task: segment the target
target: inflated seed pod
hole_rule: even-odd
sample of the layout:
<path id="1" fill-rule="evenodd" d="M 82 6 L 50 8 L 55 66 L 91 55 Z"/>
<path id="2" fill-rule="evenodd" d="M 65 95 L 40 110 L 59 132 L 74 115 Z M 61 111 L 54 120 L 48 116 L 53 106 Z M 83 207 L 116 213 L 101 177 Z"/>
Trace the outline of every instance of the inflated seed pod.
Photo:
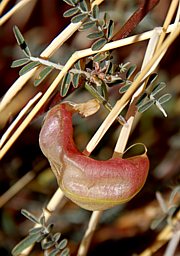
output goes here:
<path id="1" fill-rule="evenodd" d="M 60 187 L 66 196 L 81 207 L 90 210 L 104 210 L 128 201 L 136 195 L 144 185 L 147 177 L 149 166 L 149 161 L 146 153 L 140 155 L 125 159 L 117 157 L 105 161 L 93 159 L 81 153 L 77 148 L 73 140 L 73 135 L 72 116 L 73 112 L 68 103 L 63 103 L 56 106 L 49 111 L 46 117 L 40 133 L 40 147 L 44 154 L 48 159 Z"/>

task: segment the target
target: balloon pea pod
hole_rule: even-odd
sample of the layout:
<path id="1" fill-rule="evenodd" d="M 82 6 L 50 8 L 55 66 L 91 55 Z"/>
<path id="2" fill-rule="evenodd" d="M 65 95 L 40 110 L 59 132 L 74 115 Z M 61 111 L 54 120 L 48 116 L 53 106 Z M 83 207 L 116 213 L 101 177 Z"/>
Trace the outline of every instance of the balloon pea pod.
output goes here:
<path id="1" fill-rule="evenodd" d="M 41 130 L 39 139 L 41 150 L 48 159 L 61 189 L 67 197 L 81 207 L 90 210 L 104 210 L 128 201 L 134 197 L 142 188 L 147 178 L 149 167 L 149 161 L 145 151 L 144 154 L 124 159 L 119 157 L 111 158 L 105 161 L 93 159 L 85 155 L 77 149 L 73 139 L 73 134 L 72 117 L 74 109 L 70 103 L 66 102 L 55 106 L 48 112 Z"/>

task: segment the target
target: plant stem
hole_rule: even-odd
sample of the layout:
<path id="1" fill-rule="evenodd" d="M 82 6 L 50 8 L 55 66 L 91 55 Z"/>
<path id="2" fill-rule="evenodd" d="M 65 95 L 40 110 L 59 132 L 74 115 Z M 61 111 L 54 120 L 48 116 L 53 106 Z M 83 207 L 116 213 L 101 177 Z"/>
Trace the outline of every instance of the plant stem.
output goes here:
<path id="1" fill-rule="evenodd" d="M 29 2 L 33 0 L 22 0 L 18 3 L 8 12 L 0 19 L 0 26 L 2 26 L 15 12 L 20 9 L 24 6 Z M 2 6 L 3 8 L 5 7 L 3 6 Z M 0 11 L 1 13 L 1 8 Z"/>

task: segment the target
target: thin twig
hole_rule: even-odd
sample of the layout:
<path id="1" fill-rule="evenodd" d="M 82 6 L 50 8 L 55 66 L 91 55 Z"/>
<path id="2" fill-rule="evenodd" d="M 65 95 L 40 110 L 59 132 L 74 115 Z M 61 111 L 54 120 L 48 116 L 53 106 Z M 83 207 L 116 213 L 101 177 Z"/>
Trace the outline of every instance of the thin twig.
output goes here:
<path id="1" fill-rule="evenodd" d="M 0 147 L 1 149 L 3 145 L 10 135 L 18 123 L 22 118 L 29 110 L 36 101 L 42 96 L 42 92 L 40 92 L 34 96 L 26 105 L 20 112 L 16 118 L 13 122 L 8 128 L 1 138 L 0 141 Z"/>
<path id="2" fill-rule="evenodd" d="M 116 155 L 118 154 L 122 155 L 124 151 L 130 134 L 134 120 L 135 116 L 137 111 L 135 105 L 136 98 L 143 92 L 145 83 L 144 82 L 132 96 L 130 104 L 126 115 L 127 125 L 123 126 L 120 132 L 114 151 L 114 156 L 118 156 Z M 142 71 L 144 67 L 145 67 L 152 57 L 154 53 L 157 42 L 159 38 L 159 34 L 157 30 L 155 29 L 153 34 L 149 41 L 144 58 L 142 65 L 141 70 Z"/>
<path id="3" fill-rule="evenodd" d="M 163 25 L 163 30 L 159 39 L 159 41 L 157 45 L 157 48 L 158 50 L 161 45 L 165 37 L 167 29 L 169 25 L 170 24 L 176 10 L 179 2 L 179 0 L 172 0 L 172 1 L 167 14 Z"/>
<path id="4" fill-rule="evenodd" d="M 2 26 L 13 14 L 22 8 L 28 3 L 33 0 L 23 0 L 19 2 L 11 9 L 9 9 L 11 10 L 7 12 L 0 20 L 0 26 Z"/>
<path id="5" fill-rule="evenodd" d="M 11 0 L 2 0 L 0 4 L 0 16 L 4 10 L 6 6 L 9 2 Z"/>
<path id="6" fill-rule="evenodd" d="M 81 244 L 78 251 L 77 256 L 84 256 L 86 255 L 92 238 L 95 231 L 96 227 L 103 212 L 101 211 L 93 211 L 93 212 L 90 219 L 88 227 L 81 242 Z"/>
<path id="7" fill-rule="evenodd" d="M 18 193 L 27 185 L 36 177 L 38 172 L 42 170 L 47 164 L 47 162 L 45 161 L 43 161 L 41 162 L 35 166 L 35 168 L 27 173 L 21 178 L 13 185 L 2 195 L 0 197 L 0 208 L 2 207 L 12 198 Z"/>

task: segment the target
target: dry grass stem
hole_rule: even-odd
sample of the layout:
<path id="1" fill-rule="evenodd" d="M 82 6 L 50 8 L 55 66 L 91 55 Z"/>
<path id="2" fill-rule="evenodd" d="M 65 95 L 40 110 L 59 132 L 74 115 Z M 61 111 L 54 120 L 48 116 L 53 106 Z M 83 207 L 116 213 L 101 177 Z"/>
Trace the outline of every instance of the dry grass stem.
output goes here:
<path id="1" fill-rule="evenodd" d="M 83 238 L 81 242 L 81 244 L 78 251 L 77 256 L 85 256 L 87 253 L 91 240 L 97 225 L 101 216 L 103 212 L 101 211 L 94 211 L 91 216 L 88 227 Z"/>
<path id="2" fill-rule="evenodd" d="M 179 0 L 172 0 L 172 2 L 171 3 L 167 14 L 163 25 L 163 29 L 161 35 L 159 39 L 159 41 L 157 45 L 157 50 L 160 47 L 165 37 L 167 29 L 169 25 L 170 24 L 173 17 L 178 6 Z"/>
<path id="3" fill-rule="evenodd" d="M 0 4 L 0 16 L 4 10 L 6 6 L 9 2 L 11 0 L 2 0 Z"/>
<path id="4" fill-rule="evenodd" d="M 31 1 L 33 0 L 23 0 L 19 2 L 11 9 L 9 9 L 11 10 L 7 12 L 0 20 L 0 26 L 2 26 L 13 14 L 22 8 Z"/>
<path id="5" fill-rule="evenodd" d="M 1 138 L 0 141 L 0 147 L 1 149 L 3 145 L 10 135 L 18 123 L 22 118 L 29 110 L 32 106 L 42 95 L 42 93 L 40 92 L 34 96 L 26 105 L 20 112 L 16 118 L 13 122 L 8 128 Z"/>
<path id="6" fill-rule="evenodd" d="M 88 144 L 86 148 L 87 152 L 92 152 L 96 146 L 102 138 L 106 132 L 123 109 L 123 107 L 128 101 L 136 90 L 138 89 L 139 85 L 143 80 L 146 75 L 161 55 L 173 42 L 179 34 L 180 32 L 180 25 L 177 25 L 173 32 L 171 33 L 158 50 L 153 57 L 145 67 L 136 79 L 132 84 L 131 86 L 121 98 L 122 99 L 118 100 L 112 110 L 106 118 Z"/>
<path id="7" fill-rule="evenodd" d="M 134 120 L 136 114 L 136 110 L 135 113 L 133 110 L 133 113 L 129 116 L 127 121 L 127 125 L 122 126 L 122 128 L 119 135 L 114 151 L 114 155 L 118 155 L 116 154 L 122 155 L 124 151 L 130 134 Z M 145 54 L 142 65 L 141 70 L 142 71 L 144 67 L 145 67 L 152 57 L 154 53 L 159 37 L 159 33 L 156 28 L 150 40 L 149 41 Z M 132 96 L 128 112 L 129 112 L 132 110 L 130 109 L 134 107 L 134 100 L 143 92 L 145 83 L 143 83 L 135 92 Z"/>
<path id="8" fill-rule="evenodd" d="M 13 185 L 2 195 L 0 197 L 0 208 L 4 206 L 4 204 L 5 204 L 11 199 L 18 193 L 27 185 L 36 177 L 36 173 L 40 171 L 45 167 L 46 163 L 47 162 L 43 161 L 41 162 L 35 166 L 35 168 L 27 173 L 21 178 Z"/>

